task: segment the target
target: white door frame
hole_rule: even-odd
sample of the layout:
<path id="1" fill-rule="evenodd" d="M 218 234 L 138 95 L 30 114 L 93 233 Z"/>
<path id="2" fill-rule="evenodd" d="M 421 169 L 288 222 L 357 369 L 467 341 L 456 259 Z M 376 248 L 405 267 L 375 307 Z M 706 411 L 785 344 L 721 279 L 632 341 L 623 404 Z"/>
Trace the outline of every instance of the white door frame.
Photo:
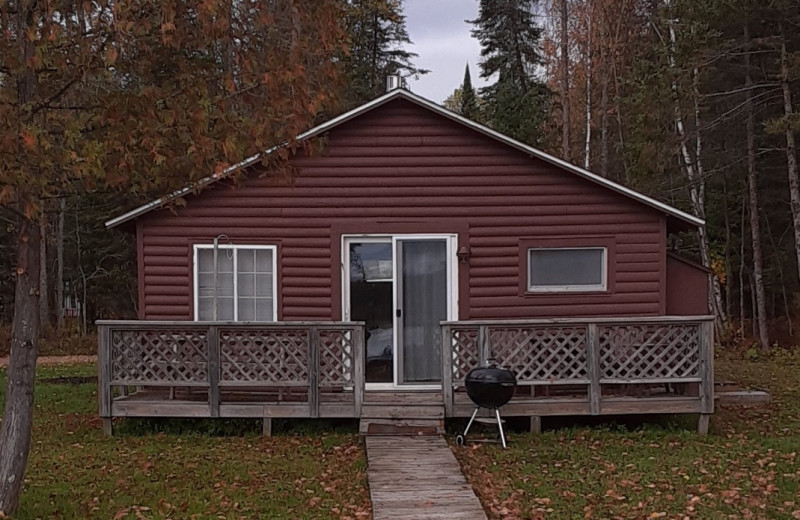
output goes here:
<path id="1" fill-rule="evenodd" d="M 408 234 L 342 234 L 341 241 L 342 261 L 341 265 L 342 277 L 342 308 L 344 321 L 350 321 L 350 283 L 349 276 L 350 256 L 348 244 L 352 242 L 367 243 L 391 243 L 392 247 L 393 319 L 393 383 L 365 383 L 366 389 L 373 390 L 389 389 L 420 390 L 434 390 L 441 389 L 441 384 L 418 385 L 414 384 L 402 384 L 399 380 L 399 370 L 398 319 L 396 311 L 398 307 L 397 294 L 398 273 L 396 269 L 397 263 L 397 241 L 402 240 L 446 240 L 446 246 L 448 289 L 448 314 L 447 319 L 452 322 L 458 319 L 458 264 L 456 255 L 458 240 L 458 235 L 454 233 Z"/>

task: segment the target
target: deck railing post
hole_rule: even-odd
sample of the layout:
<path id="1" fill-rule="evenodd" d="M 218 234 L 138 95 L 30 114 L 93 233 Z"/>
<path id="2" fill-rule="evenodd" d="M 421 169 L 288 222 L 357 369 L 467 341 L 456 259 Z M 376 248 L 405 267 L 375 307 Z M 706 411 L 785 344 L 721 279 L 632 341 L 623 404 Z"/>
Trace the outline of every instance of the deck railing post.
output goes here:
<path id="1" fill-rule="evenodd" d="M 104 432 L 108 435 L 112 435 L 112 398 L 113 400 L 111 385 L 111 340 L 110 327 L 107 325 L 98 325 L 98 392 L 99 414 L 102 419 Z"/>
<path id="2" fill-rule="evenodd" d="M 309 354 L 308 359 L 308 383 L 309 387 L 308 392 L 308 401 L 310 417 L 315 418 L 319 417 L 319 390 L 320 352 L 320 341 L 319 330 L 315 325 L 308 329 L 308 341 L 309 339 L 308 350 Z"/>
<path id="3" fill-rule="evenodd" d="M 220 375 L 220 356 L 219 333 L 219 328 L 214 325 L 210 325 L 206 331 L 207 353 L 207 365 L 209 389 L 209 404 L 211 417 L 219 417 L 220 407 L 220 391 L 219 387 Z"/>
<path id="4" fill-rule="evenodd" d="M 479 325 L 478 336 L 479 362 L 478 366 L 486 366 L 489 358 L 493 355 L 490 350 L 488 325 Z"/>
<path id="5" fill-rule="evenodd" d="M 589 379 L 589 397 L 590 411 L 592 415 L 599 415 L 601 412 L 601 389 L 600 380 L 601 376 L 598 325 L 595 323 L 587 323 L 586 340 L 587 371 Z"/>
<path id="6" fill-rule="evenodd" d="M 454 361 L 452 347 L 452 330 L 450 325 L 441 325 L 441 336 L 442 340 L 441 347 L 442 386 L 444 404 L 447 418 L 453 416 L 453 409 L 454 405 L 453 398 L 453 365 Z"/>
<path id="7" fill-rule="evenodd" d="M 706 414 L 714 413 L 714 326 L 713 321 L 709 320 L 701 322 L 698 326 L 701 386 L 700 390 L 701 404 L 701 413 Z"/>
<path id="8" fill-rule="evenodd" d="M 353 369 L 352 378 L 354 386 L 354 409 L 355 417 L 360 417 L 364 395 L 365 373 L 365 364 L 364 325 L 354 326 L 351 333 L 353 338 L 352 346 L 353 344 Z"/>

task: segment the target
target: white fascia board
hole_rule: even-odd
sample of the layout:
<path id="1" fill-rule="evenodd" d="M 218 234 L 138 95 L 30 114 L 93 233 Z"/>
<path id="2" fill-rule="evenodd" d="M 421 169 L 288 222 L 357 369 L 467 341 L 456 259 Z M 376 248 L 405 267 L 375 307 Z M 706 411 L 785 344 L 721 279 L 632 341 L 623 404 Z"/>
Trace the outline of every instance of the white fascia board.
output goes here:
<path id="1" fill-rule="evenodd" d="M 441 115 L 475 130 L 496 140 L 582 177 L 590 181 L 603 186 L 697 227 L 705 226 L 705 221 L 664 203 L 530 146 L 464 117 L 412 92 L 402 89 L 395 89 L 365 104 L 334 118 L 299 135 L 296 140 L 301 141 L 324 133 L 341 124 L 398 97 L 405 98 Z M 276 146 L 240 162 L 219 173 L 204 178 L 186 187 L 130 211 L 105 223 L 106 228 L 112 228 L 162 206 L 168 202 L 230 175 L 237 170 L 251 165 L 280 147 Z"/>

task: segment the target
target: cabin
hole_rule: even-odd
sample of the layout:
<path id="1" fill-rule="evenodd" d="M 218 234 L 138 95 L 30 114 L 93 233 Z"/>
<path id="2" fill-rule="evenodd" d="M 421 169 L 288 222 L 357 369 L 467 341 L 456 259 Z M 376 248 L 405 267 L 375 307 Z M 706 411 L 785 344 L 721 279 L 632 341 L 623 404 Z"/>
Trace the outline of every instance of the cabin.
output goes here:
<path id="1" fill-rule="evenodd" d="M 545 415 L 699 414 L 698 429 L 705 432 L 713 406 L 713 325 L 707 302 L 708 271 L 668 251 L 668 235 L 704 226 L 700 219 L 486 128 L 404 89 L 396 89 L 299 136 L 300 140 L 325 137 L 323 153 L 297 152 L 290 160 L 295 173 L 291 181 L 281 181 L 264 168 L 260 155 L 108 221 L 106 226 L 136 233 L 138 257 L 138 321 L 99 321 L 100 414 L 109 433 L 113 417 L 256 417 L 269 433 L 272 418 L 360 418 L 362 433 L 441 431 L 446 418 L 469 417 L 474 408 L 463 388 L 467 372 L 492 360 L 516 373 L 518 389 L 502 415 L 529 417 L 535 430 Z M 168 206 L 178 196 L 185 204 Z"/>

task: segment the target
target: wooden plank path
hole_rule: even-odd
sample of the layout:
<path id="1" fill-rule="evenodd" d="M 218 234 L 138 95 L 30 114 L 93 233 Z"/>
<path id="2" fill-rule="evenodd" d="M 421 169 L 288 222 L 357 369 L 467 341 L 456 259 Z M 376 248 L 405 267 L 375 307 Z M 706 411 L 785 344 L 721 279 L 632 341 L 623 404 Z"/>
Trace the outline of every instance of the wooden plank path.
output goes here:
<path id="1" fill-rule="evenodd" d="M 373 520 L 420 520 L 425 519 L 488 520 L 478 499 L 462 474 L 461 468 L 443 437 L 407 437 L 391 436 L 381 437 L 367 436 L 366 441 L 368 464 L 368 478 L 373 511 Z"/>

